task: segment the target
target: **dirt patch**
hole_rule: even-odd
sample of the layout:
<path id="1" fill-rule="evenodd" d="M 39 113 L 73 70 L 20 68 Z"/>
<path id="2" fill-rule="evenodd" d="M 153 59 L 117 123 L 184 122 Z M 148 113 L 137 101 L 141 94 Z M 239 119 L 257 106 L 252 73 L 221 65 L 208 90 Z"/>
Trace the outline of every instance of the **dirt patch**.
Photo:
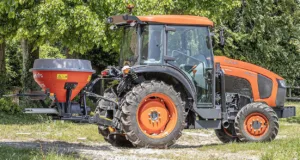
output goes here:
<path id="1" fill-rule="evenodd" d="M 248 159 L 254 160 L 259 159 L 259 155 L 255 155 L 255 153 L 249 152 L 238 152 L 232 153 L 223 151 L 213 150 L 206 150 L 201 148 L 204 146 L 223 145 L 215 136 L 213 131 L 200 132 L 191 132 L 185 131 L 182 136 L 175 145 L 168 149 L 153 149 L 143 148 L 139 149 L 133 148 L 118 148 L 114 147 L 109 144 L 105 143 L 70 143 L 58 141 L 40 141 L 36 140 L 32 141 L 14 141 L 6 139 L 0 140 L 0 145 L 8 145 L 13 147 L 22 148 L 32 148 L 41 149 L 46 152 L 50 150 L 54 150 L 60 153 L 76 153 L 95 160 L 99 159 L 126 160 L 131 160 L 140 159 L 145 160 L 152 159 L 228 159 L 233 160 Z"/>

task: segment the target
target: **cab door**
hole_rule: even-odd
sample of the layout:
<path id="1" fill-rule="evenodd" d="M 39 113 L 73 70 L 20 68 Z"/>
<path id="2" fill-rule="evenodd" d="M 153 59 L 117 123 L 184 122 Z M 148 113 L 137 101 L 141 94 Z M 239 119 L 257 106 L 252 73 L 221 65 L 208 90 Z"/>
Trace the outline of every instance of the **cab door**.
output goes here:
<path id="1" fill-rule="evenodd" d="M 174 57 L 175 61 L 169 63 L 181 69 L 189 78 L 194 84 L 197 90 L 197 107 L 213 107 L 214 105 L 213 100 L 214 102 L 213 88 L 214 82 L 213 75 L 213 57 L 209 31 L 208 27 L 194 26 L 172 26 L 176 31 L 167 32 L 167 56 Z"/>

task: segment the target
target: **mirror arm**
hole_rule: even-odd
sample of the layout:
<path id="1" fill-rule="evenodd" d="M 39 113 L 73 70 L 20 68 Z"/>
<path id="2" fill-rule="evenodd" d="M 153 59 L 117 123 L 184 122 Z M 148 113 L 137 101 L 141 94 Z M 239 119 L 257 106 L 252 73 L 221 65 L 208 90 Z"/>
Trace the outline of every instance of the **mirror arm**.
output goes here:
<path id="1" fill-rule="evenodd" d="M 225 46 L 225 41 L 224 34 L 224 30 L 223 26 L 220 30 L 219 36 L 220 38 L 220 44 L 222 48 Z"/>

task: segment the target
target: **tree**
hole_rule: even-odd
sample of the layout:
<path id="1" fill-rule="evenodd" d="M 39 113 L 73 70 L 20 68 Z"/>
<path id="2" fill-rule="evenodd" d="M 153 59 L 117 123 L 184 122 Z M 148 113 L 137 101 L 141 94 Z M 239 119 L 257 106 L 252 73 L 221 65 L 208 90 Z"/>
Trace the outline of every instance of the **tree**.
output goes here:
<path id="1" fill-rule="evenodd" d="M 15 25 L 16 21 L 14 13 L 11 8 L 10 6 L 11 6 L 13 2 L 6 0 L 4 0 L 0 2 L 0 73 L 1 75 L 5 75 L 5 70 L 6 72 L 5 65 L 5 60 L 6 54 L 5 56 L 6 39 L 12 38 L 10 37 L 13 36 L 17 28 Z"/>
<path id="2" fill-rule="evenodd" d="M 16 21 L 15 16 L 13 10 L 10 6 L 14 4 L 11 3 L 13 3 L 12 1 L 4 0 L 0 2 L 0 85 L 2 86 L 0 89 L 0 96 L 5 93 L 6 89 L 8 88 L 7 83 L 6 64 L 6 40 L 11 38 L 14 34 L 17 28 L 16 25 L 15 27 Z"/>
<path id="3" fill-rule="evenodd" d="M 233 58 L 247 61 L 264 67 L 271 70 L 287 79 L 291 85 L 295 83 L 295 79 L 300 76 L 298 69 L 300 66 L 300 57 L 299 59 L 300 49 L 299 43 L 300 37 L 300 13 L 299 2 L 294 0 L 282 0 L 278 1 L 270 0 L 245 0 L 241 7 L 237 8 L 232 20 L 225 23 L 227 30 L 227 45 L 225 48 L 225 54 Z"/>
<path id="4" fill-rule="evenodd" d="M 14 1 L 6 0 L 4 4 L 9 10 L 8 15 L 12 15 L 12 17 L 16 19 L 16 24 L 17 28 L 16 37 L 21 43 L 23 58 L 23 89 L 35 89 L 32 77 L 28 71 L 33 65 L 34 59 L 39 58 L 39 47 L 47 43 L 53 44 L 60 43 L 62 47 L 66 48 L 71 52 L 83 53 L 97 45 L 99 46 L 102 32 L 101 26 L 102 24 L 95 13 L 91 12 L 84 2 L 73 0 L 64 1 L 62 0 L 46 0 L 41 3 L 38 1 L 31 0 L 23 1 L 25 0 Z"/>

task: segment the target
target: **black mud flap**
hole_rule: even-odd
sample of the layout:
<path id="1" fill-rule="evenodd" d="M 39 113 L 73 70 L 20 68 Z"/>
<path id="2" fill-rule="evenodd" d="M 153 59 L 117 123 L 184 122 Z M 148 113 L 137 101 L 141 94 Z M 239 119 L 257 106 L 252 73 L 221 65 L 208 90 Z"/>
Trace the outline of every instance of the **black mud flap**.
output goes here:
<path id="1" fill-rule="evenodd" d="M 280 107 L 273 108 L 274 110 L 277 114 L 278 118 L 286 118 L 296 116 L 296 107 L 292 106 L 284 106 L 286 107 L 282 107 L 278 108 Z"/>

